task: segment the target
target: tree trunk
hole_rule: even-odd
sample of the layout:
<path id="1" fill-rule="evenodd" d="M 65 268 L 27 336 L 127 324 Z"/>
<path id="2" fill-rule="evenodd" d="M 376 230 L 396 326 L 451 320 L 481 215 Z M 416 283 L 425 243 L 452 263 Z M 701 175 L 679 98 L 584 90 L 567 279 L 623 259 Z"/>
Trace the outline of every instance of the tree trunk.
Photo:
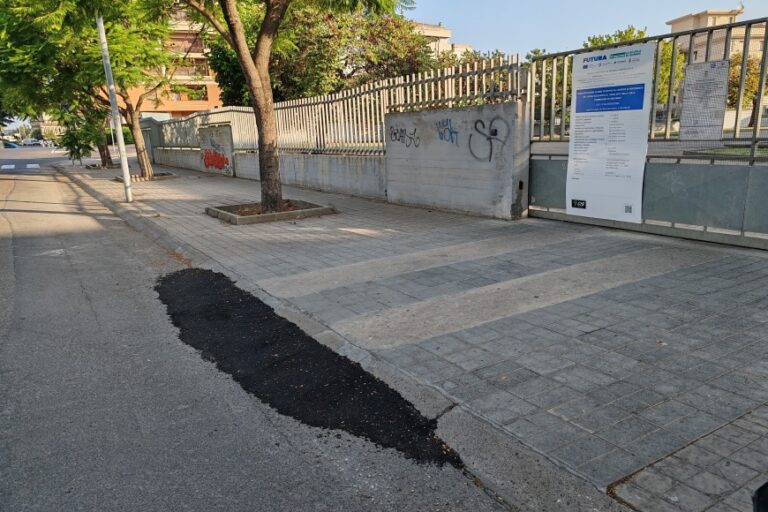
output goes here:
<path id="1" fill-rule="evenodd" d="M 752 128 L 756 125 L 759 111 L 761 107 L 759 100 L 756 94 L 752 104 L 752 110 L 748 127 Z"/>
<path id="2" fill-rule="evenodd" d="M 126 109 L 126 120 L 133 137 L 139 166 L 142 178 L 151 179 L 154 177 L 154 173 L 144 140 L 140 124 L 140 118 L 139 113 L 132 108 Z"/>
<path id="3" fill-rule="evenodd" d="M 248 45 L 235 0 L 220 0 L 219 3 L 231 36 L 231 44 L 235 52 L 246 82 L 254 112 L 258 134 L 258 141 L 261 188 L 261 206 L 264 213 L 281 211 L 284 207 L 282 193 L 277 142 L 277 130 L 269 71 L 269 57 L 273 41 L 290 0 L 270 0 L 266 2 L 266 14 L 260 30 L 253 57 Z"/>
<path id="4" fill-rule="evenodd" d="M 97 144 L 97 149 L 98 149 L 101 161 L 101 166 L 107 168 L 112 167 L 113 163 L 109 149 L 109 146 L 106 144 Z"/>
<path id="5" fill-rule="evenodd" d="M 261 198 L 262 210 L 266 212 L 274 212 L 283 210 L 283 202 L 281 180 L 279 168 L 279 153 L 277 143 L 277 129 L 273 101 L 252 101 L 254 111 L 258 112 L 257 119 L 259 159 L 261 187 Z M 256 96 L 251 92 L 251 98 Z M 269 75 L 268 70 L 264 73 Z"/>

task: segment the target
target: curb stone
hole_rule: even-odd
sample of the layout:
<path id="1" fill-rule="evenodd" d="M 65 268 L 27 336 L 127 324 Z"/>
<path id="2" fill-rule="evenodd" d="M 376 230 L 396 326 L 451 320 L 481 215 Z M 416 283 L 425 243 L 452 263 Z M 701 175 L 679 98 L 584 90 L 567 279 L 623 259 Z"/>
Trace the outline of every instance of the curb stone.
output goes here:
<path id="1" fill-rule="evenodd" d="M 246 276 L 222 265 L 205 253 L 178 239 L 149 219 L 137 207 L 116 201 L 96 189 L 73 172 L 53 164 L 54 169 L 65 176 L 131 226 L 165 249 L 186 259 L 191 265 L 223 273 L 229 276 L 243 289 L 251 293 L 324 345 L 358 363 L 365 369 L 391 386 L 427 417 L 438 419 L 438 434 L 460 454 L 467 465 L 464 473 L 493 498 L 510 510 L 521 510 L 557 512 L 586 511 L 602 511 L 621 512 L 629 509 L 567 469 L 557 465 L 543 455 L 501 430 L 495 425 L 462 404 L 457 404 L 435 387 L 421 382 L 404 370 L 358 346 L 285 300 L 269 294 Z M 477 436 L 490 440 L 485 444 L 476 442 Z M 489 489 L 483 482 L 491 483 L 495 489 Z M 563 487 L 571 494 L 562 496 Z"/>

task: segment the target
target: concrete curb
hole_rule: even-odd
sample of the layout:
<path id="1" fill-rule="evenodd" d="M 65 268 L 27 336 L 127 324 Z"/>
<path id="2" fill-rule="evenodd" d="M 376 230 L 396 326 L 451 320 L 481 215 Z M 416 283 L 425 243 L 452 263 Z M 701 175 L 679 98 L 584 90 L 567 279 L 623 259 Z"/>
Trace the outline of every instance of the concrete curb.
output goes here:
<path id="1" fill-rule="evenodd" d="M 394 388 L 426 416 L 438 420 L 438 432 L 446 442 L 457 450 L 467 465 L 466 475 L 495 499 L 510 510 L 545 510 L 554 512 L 587 511 L 624 511 L 628 509 L 592 485 L 511 436 L 463 405 L 459 405 L 435 387 L 421 382 L 410 374 L 373 353 L 352 343 L 348 339 L 296 307 L 287 300 L 271 295 L 247 277 L 222 265 L 203 252 L 178 239 L 149 219 L 136 207 L 130 204 L 116 202 L 70 171 L 54 164 L 55 169 L 105 206 L 131 226 L 190 266 L 195 266 L 221 272 L 235 280 L 238 286 L 251 293 L 274 309 L 276 313 L 294 323 L 316 340 L 359 364 L 365 369 Z"/>

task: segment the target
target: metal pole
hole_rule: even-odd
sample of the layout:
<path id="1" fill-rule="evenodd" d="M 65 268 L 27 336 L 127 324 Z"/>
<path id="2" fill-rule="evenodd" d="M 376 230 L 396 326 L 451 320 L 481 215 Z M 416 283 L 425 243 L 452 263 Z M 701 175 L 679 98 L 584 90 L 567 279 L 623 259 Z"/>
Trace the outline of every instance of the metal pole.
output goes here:
<path id="1" fill-rule="evenodd" d="M 103 62 L 108 88 L 112 112 L 113 124 L 113 131 L 117 131 L 117 137 L 126 201 L 133 202 L 131 178 L 125 148 L 121 118 L 118 107 L 116 91 L 113 77 L 104 25 L 102 16 L 98 13 L 97 18 L 97 26 L 100 43 Z"/>

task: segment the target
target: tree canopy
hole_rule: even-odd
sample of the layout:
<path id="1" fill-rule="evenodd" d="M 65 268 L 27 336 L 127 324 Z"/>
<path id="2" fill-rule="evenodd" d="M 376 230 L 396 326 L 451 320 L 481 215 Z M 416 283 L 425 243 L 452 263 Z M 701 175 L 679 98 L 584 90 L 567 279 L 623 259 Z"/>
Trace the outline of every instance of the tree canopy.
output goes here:
<path id="1" fill-rule="evenodd" d="M 586 48 L 610 45 L 637 40 L 647 37 L 647 28 L 639 29 L 630 24 L 625 29 L 618 29 L 611 34 L 601 34 L 590 36 L 583 42 L 583 47 Z"/>
<path id="2" fill-rule="evenodd" d="M 88 113 L 90 121 L 103 123 L 107 116 L 108 103 L 104 72 L 95 22 L 95 14 L 99 8 L 104 16 L 117 92 L 121 99 L 121 112 L 128 122 L 136 139 L 140 138 L 138 119 L 144 101 L 169 82 L 169 77 L 183 59 L 167 48 L 169 29 L 167 20 L 146 10 L 143 0 L 128 0 L 117 3 L 88 0 L 75 0 L 64 2 L 57 0 L 0 0 L 0 81 L 5 101 L 14 111 L 32 116 L 48 112 L 58 118 L 75 112 Z M 149 160 L 140 158 L 142 173 L 152 173 Z M 146 91 L 137 98 L 131 96 L 130 91 L 138 86 Z M 104 112 L 101 116 L 89 115 L 98 111 Z M 137 140 L 137 151 L 144 140 Z"/>
<path id="3" fill-rule="evenodd" d="M 0 98 L 0 128 L 5 127 L 13 121 L 11 113 L 5 110 L 3 106 L 2 98 Z"/>
<path id="4" fill-rule="evenodd" d="M 270 75 L 274 97 L 276 101 L 326 94 L 371 81 L 428 70 L 433 64 L 432 54 L 425 37 L 416 32 L 414 24 L 401 15 L 392 13 L 374 16 L 362 9 L 348 12 L 323 9 L 314 4 L 296 4 L 287 14 L 279 32 L 270 60 Z M 211 42 L 210 63 L 222 92 L 222 99 L 225 105 L 243 105 L 249 102 L 247 88 L 235 53 L 225 41 L 217 39 Z M 252 29 L 246 33 L 253 34 L 261 20 L 255 17 L 248 21 Z"/>

